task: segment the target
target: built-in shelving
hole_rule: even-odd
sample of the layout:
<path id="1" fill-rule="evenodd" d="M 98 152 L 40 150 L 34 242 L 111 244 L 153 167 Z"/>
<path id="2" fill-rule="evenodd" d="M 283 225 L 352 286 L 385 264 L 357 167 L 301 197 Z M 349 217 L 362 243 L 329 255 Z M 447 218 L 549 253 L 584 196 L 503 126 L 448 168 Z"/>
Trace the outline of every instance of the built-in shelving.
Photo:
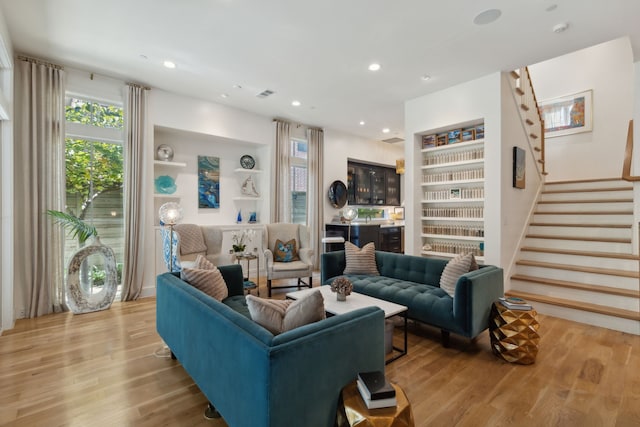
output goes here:
<path id="1" fill-rule="evenodd" d="M 154 166 L 162 166 L 171 167 L 182 168 L 186 167 L 186 163 L 180 162 L 166 161 L 158 160 L 154 160 Z"/>
<path id="2" fill-rule="evenodd" d="M 236 173 L 241 173 L 258 174 L 263 172 L 262 170 L 256 169 L 251 169 L 238 168 L 234 169 L 235 174 Z"/>
<path id="3" fill-rule="evenodd" d="M 439 145 L 421 149 L 420 186 L 422 193 L 421 202 L 421 224 L 422 254 L 426 256 L 445 257 L 453 257 L 460 253 L 472 252 L 479 261 L 484 260 L 484 204 L 485 200 L 484 187 L 484 138 L 480 139 L 446 144 L 435 143 Z M 450 130 L 439 132 L 439 135 L 448 134 L 461 128 L 452 126 Z M 477 124 L 483 128 L 483 123 Z"/>

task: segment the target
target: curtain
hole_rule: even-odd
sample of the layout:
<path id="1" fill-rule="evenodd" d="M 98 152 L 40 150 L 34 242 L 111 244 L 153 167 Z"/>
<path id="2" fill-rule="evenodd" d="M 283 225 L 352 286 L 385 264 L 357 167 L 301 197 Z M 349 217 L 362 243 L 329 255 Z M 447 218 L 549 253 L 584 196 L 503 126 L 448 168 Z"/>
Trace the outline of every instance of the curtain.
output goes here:
<path id="1" fill-rule="evenodd" d="M 271 206 L 271 218 L 270 222 L 290 222 L 290 180 L 289 176 L 290 172 L 290 163 L 289 159 L 290 153 L 290 123 L 281 121 L 274 120 L 275 136 L 275 151 L 274 172 L 272 175 L 272 182 L 273 196 Z"/>
<path id="2" fill-rule="evenodd" d="M 121 295 L 123 301 L 134 300 L 138 298 L 142 290 L 144 275 L 144 245 L 145 235 L 144 231 L 145 209 L 145 151 L 147 116 L 147 108 L 148 89 L 134 84 L 128 84 L 127 88 L 124 114 L 125 118 L 125 131 L 126 135 L 124 151 L 124 217 L 125 223 L 123 281 Z"/>
<path id="3" fill-rule="evenodd" d="M 25 315 L 30 318 L 65 310 L 64 287 L 63 230 L 46 215 L 47 209 L 64 211 L 65 199 L 65 169 L 64 132 L 65 114 L 64 101 L 65 97 L 64 70 L 58 66 L 23 57 L 18 57 L 15 79 L 15 126 L 14 153 L 15 157 L 14 178 L 14 236 L 15 275 L 17 308 L 25 308 Z"/>
<path id="4" fill-rule="evenodd" d="M 320 255 L 322 252 L 322 245 L 321 240 L 324 233 L 324 206 L 325 198 L 323 188 L 323 149 L 324 133 L 322 129 L 312 128 L 308 130 L 308 186 L 307 209 L 307 223 L 310 231 L 311 239 L 311 245 L 316 255 L 314 265 L 315 270 L 319 268 Z"/>

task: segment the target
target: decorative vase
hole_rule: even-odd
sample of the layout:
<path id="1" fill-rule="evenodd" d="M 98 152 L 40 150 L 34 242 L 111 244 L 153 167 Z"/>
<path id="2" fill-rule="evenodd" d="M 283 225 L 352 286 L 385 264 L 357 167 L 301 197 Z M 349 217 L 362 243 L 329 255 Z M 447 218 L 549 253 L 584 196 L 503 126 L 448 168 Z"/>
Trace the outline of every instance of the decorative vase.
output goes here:
<path id="1" fill-rule="evenodd" d="M 110 247 L 103 245 L 98 237 L 95 237 L 92 243 L 77 250 L 72 257 L 69 263 L 65 292 L 67 296 L 67 302 L 70 310 L 75 314 L 85 313 L 108 309 L 115 298 L 118 284 L 116 260 L 114 251 Z M 93 255 L 97 255 L 103 258 L 102 262 L 100 265 L 104 270 L 104 277 L 100 279 L 102 283 L 100 291 L 95 294 L 90 294 L 83 286 L 81 278 L 85 279 L 88 277 L 93 266 L 89 265 L 88 258 Z M 102 270 L 98 270 L 102 274 Z"/>
<path id="2" fill-rule="evenodd" d="M 346 294 L 339 292 L 337 292 L 336 295 L 337 301 L 346 301 Z"/>

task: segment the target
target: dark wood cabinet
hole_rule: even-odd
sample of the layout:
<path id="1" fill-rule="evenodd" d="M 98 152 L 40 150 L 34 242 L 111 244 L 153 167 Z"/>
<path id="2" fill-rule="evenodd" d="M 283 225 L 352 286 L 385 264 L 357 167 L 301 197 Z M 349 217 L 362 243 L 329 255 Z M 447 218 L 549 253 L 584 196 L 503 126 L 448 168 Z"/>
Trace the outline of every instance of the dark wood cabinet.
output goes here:
<path id="1" fill-rule="evenodd" d="M 389 252 L 404 253 L 403 242 L 403 227 L 399 226 L 395 227 L 385 227 L 380 229 L 379 239 L 380 243 L 379 250 Z"/>
<path id="2" fill-rule="evenodd" d="M 348 162 L 348 171 L 347 178 L 348 184 L 348 203 L 359 205 L 400 205 L 400 179 L 394 168 L 355 162 Z"/>
<path id="3" fill-rule="evenodd" d="M 404 226 L 382 227 L 377 224 L 356 224 L 351 226 L 350 241 L 357 246 L 361 247 L 370 242 L 373 242 L 377 250 L 390 252 L 403 253 L 403 236 Z M 325 224 L 326 237 L 342 237 L 347 241 L 349 237 L 348 225 L 344 224 Z M 325 249 L 327 252 L 344 249 L 344 244 L 328 244 Z"/>

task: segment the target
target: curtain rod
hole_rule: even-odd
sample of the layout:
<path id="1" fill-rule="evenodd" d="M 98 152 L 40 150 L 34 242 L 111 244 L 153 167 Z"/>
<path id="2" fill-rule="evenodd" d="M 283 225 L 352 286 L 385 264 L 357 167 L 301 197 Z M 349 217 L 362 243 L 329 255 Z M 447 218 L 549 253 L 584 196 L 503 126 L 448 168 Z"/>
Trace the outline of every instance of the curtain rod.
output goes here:
<path id="1" fill-rule="evenodd" d="M 151 90 L 151 87 L 146 86 L 131 82 L 129 82 L 125 83 L 129 86 L 131 86 L 136 88 L 140 88 L 144 90 Z"/>
<path id="2" fill-rule="evenodd" d="M 59 70 L 64 70 L 63 66 L 46 61 L 39 59 L 28 57 L 22 55 L 18 55 L 16 59 L 23 61 L 28 62 L 39 65 L 43 65 Z"/>
<path id="3" fill-rule="evenodd" d="M 276 118 L 272 119 L 273 122 L 275 122 L 290 123 L 288 124 L 295 125 L 297 128 L 305 126 L 308 129 L 313 129 L 322 131 L 325 130 L 321 127 L 318 127 L 304 124 L 297 122 L 292 122 L 287 120 Z"/>

